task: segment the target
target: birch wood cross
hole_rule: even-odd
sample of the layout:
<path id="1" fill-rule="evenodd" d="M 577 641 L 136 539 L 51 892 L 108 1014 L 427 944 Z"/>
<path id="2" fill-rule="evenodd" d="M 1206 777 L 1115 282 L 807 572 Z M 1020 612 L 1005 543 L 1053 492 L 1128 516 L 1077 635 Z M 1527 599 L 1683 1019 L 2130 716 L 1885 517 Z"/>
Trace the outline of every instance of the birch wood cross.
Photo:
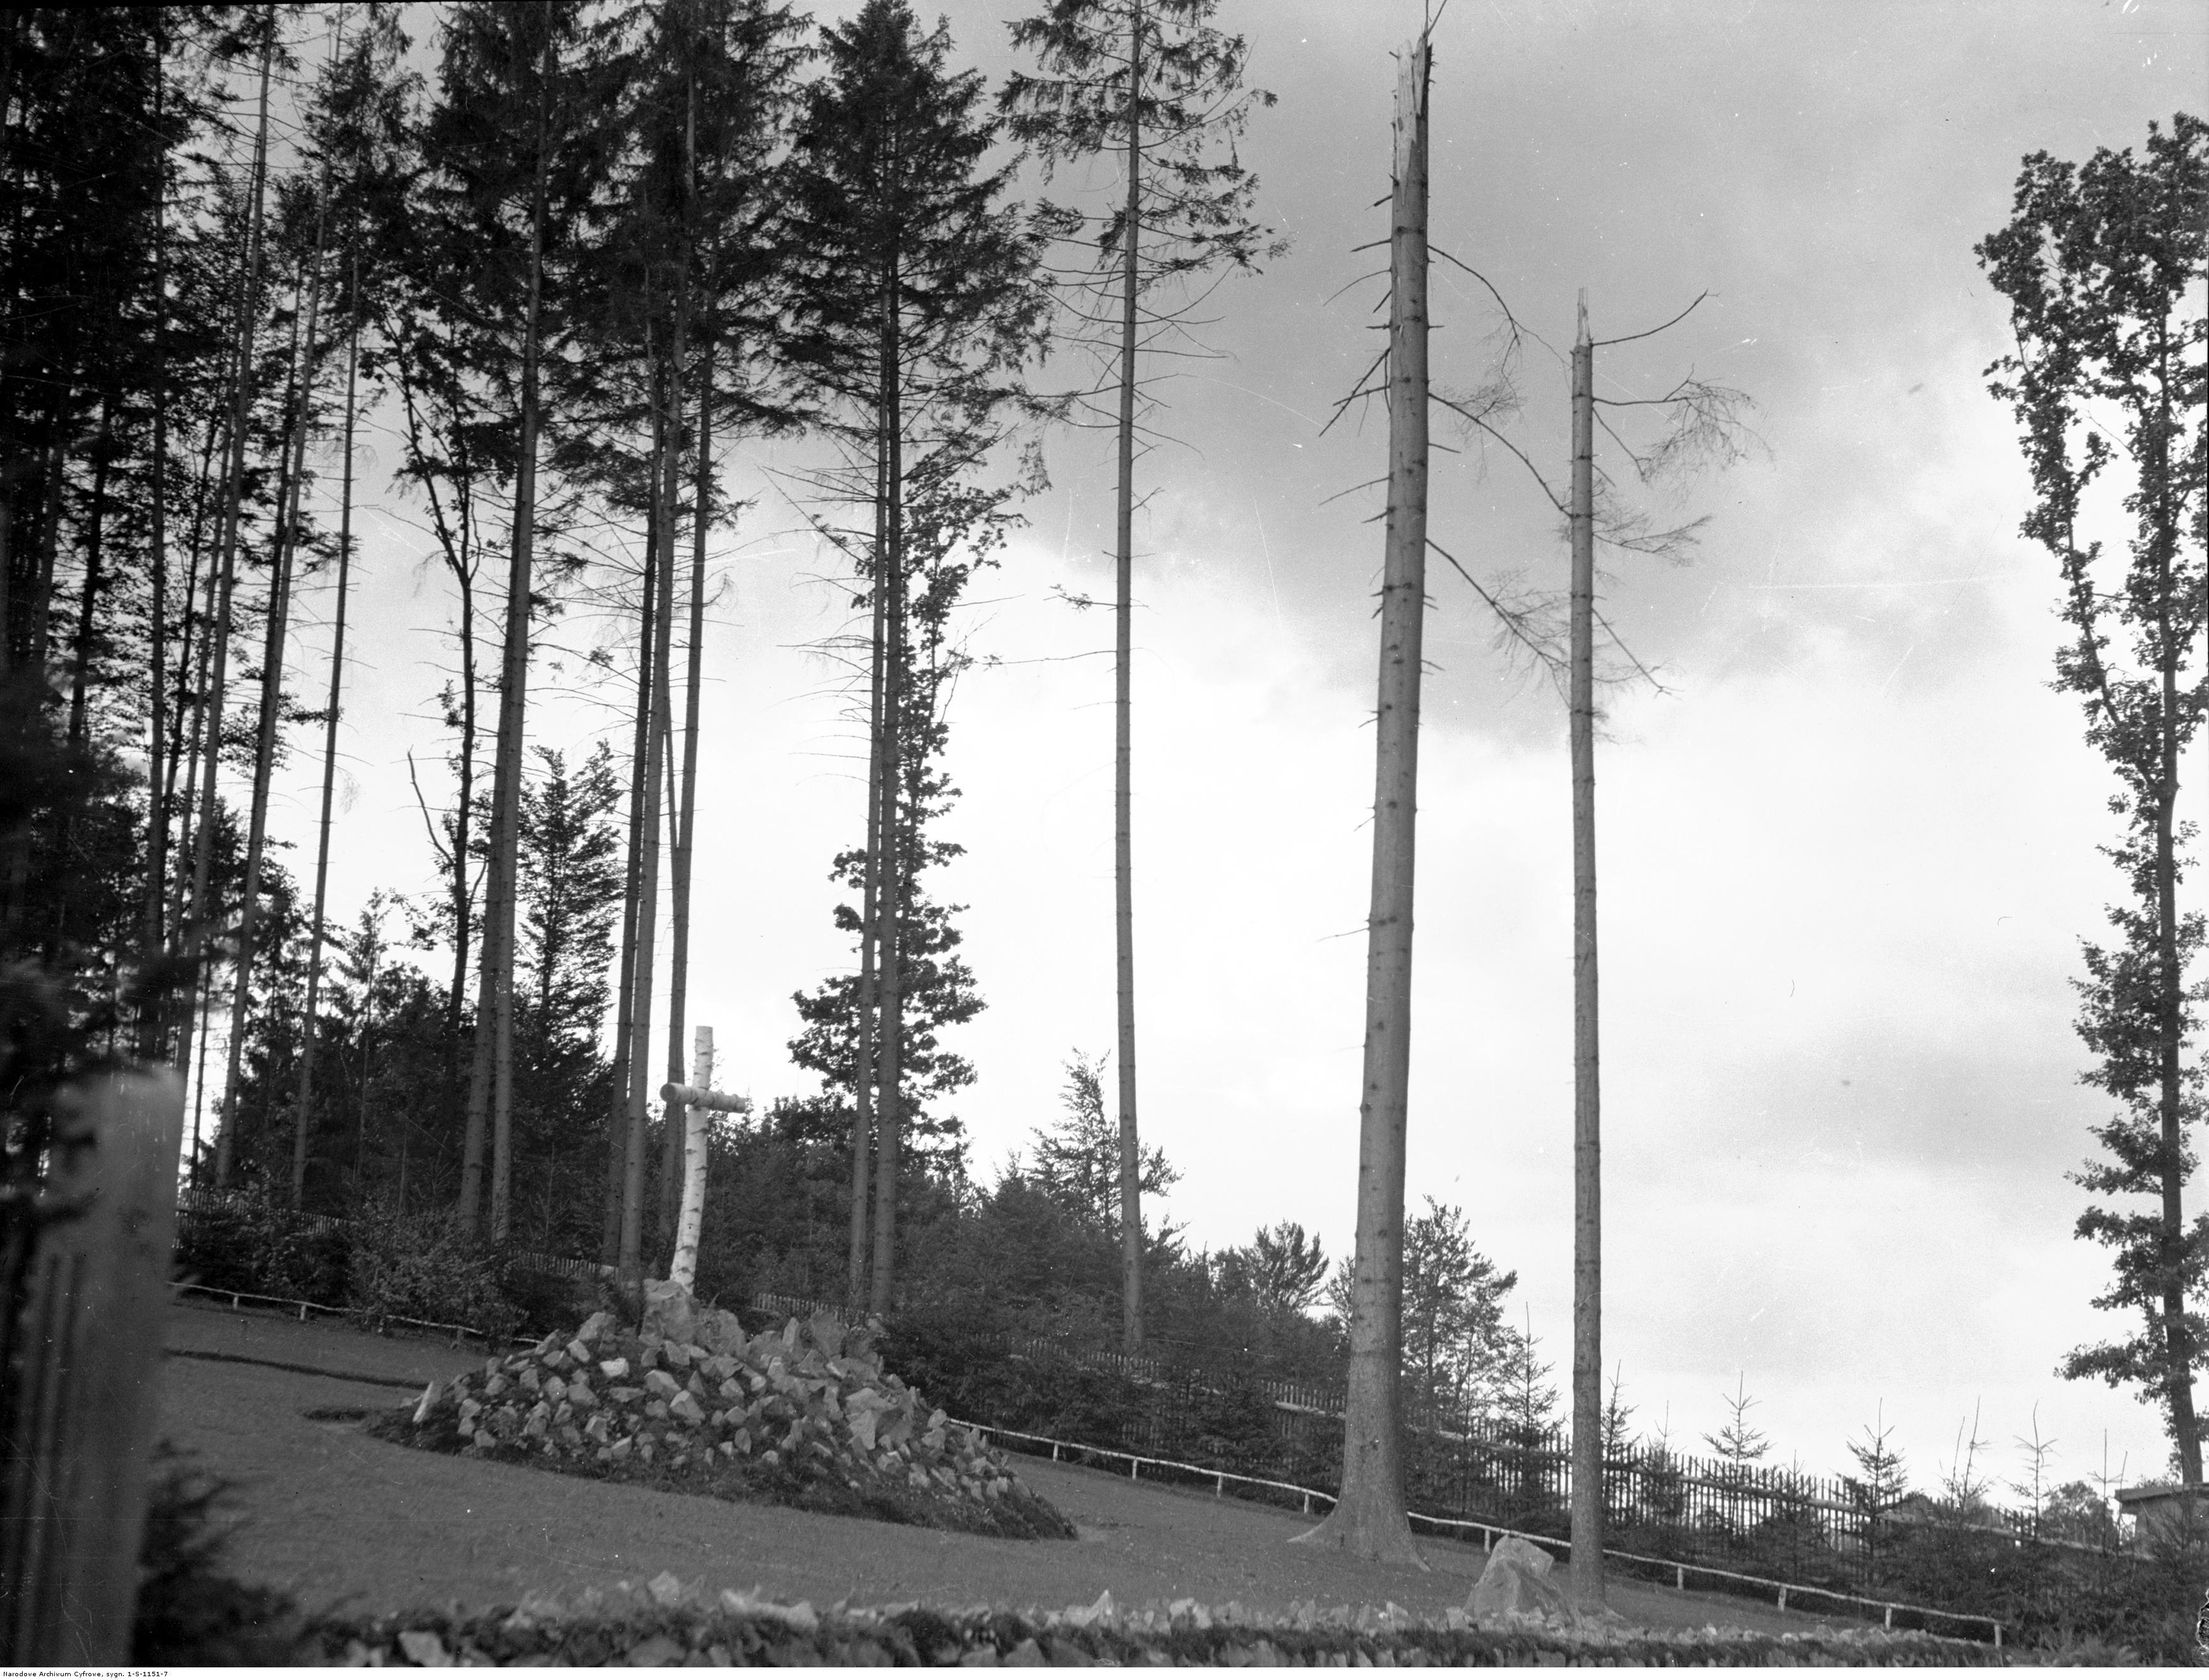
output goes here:
<path id="1" fill-rule="evenodd" d="M 709 1112 L 751 1112 L 750 1099 L 711 1090 L 714 1057 L 712 1027 L 701 1025 L 695 1029 L 693 1065 L 699 1085 L 663 1084 L 659 1095 L 667 1105 L 683 1104 L 685 1110 L 684 1171 L 675 1248 L 669 1275 L 670 1280 L 687 1291 L 694 1288 L 706 1187 Z"/>

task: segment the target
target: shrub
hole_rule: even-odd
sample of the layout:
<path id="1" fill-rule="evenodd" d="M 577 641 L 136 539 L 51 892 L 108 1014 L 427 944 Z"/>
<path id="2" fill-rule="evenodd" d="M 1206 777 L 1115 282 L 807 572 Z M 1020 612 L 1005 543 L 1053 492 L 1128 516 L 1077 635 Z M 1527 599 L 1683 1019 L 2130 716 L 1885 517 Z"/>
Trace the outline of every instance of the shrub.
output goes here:
<path id="1" fill-rule="evenodd" d="M 394 1318 L 466 1326 L 498 1346 L 514 1338 L 526 1316 L 504 1290 L 500 1256 L 475 1244 L 443 1213 L 401 1214 L 384 1205 L 371 1205 L 352 1222 L 351 1262 L 346 1304 L 364 1328 L 381 1331 Z"/>
<path id="2" fill-rule="evenodd" d="M 598 1307 L 596 1285 L 541 1269 L 526 1261 L 508 1256 L 498 1262 L 498 1292 L 519 1316 L 516 1334 L 539 1335 L 570 1328 Z"/>
<path id="3" fill-rule="evenodd" d="M 920 1308 L 900 1316 L 885 1334 L 883 1358 L 954 1415 L 1002 1428 L 1126 1449 L 1153 1450 L 1162 1436 L 1158 1417 L 1164 1394 L 1152 1384 L 1109 1368 L 1087 1364 L 1047 1343 L 1012 1351 L 1004 1334 L 990 1325 L 984 1310 L 954 1304 Z"/>
<path id="4" fill-rule="evenodd" d="M 271 1295 L 334 1307 L 345 1303 L 351 1243 L 344 1227 L 335 1221 L 304 1215 L 278 1201 L 260 1184 L 222 1197 L 202 1197 L 179 1211 L 175 1267 L 184 1280 L 212 1289 Z"/>

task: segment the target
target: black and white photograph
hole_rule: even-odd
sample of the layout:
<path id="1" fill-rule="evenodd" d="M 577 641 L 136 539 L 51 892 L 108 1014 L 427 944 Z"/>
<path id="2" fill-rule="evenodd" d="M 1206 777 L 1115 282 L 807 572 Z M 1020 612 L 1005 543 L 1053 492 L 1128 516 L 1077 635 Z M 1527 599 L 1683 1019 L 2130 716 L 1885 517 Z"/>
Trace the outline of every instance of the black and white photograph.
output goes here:
<path id="1" fill-rule="evenodd" d="M 9 1672 L 350 1665 L 2187 1665 L 2209 1660 L 2209 4 L 2187 0 L 256 0 L 0 9 L 0 1652 Z"/>

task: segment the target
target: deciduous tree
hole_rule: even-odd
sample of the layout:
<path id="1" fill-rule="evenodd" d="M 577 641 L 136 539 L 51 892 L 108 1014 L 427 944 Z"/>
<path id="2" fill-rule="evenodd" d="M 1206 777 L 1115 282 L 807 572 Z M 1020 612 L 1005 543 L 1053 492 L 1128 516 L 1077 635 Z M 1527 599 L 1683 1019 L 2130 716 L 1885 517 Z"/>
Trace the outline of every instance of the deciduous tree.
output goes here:
<path id="1" fill-rule="evenodd" d="M 2204 988 L 2188 976 L 2205 938 L 2202 914 L 2182 910 L 2178 894 L 2195 825 L 2180 816 L 2180 769 L 2209 702 L 2200 647 L 2209 603 L 2209 391 L 2203 356 L 2209 345 L 2209 123 L 2181 112 L 2166 129 L 2151 123 L 2145 156 L 2100 148 L 2081 166 L 2037 152 L 2024 161 L 2009 224 L 1974 248 L 1993 285 L 2009 303 L 2017 348 L 1989 368 L 1993 394 L 2013 407 L 2036 497 L 2021 530 L 2057 559 L 2068 640 L 2057 653 L 2056 689 L 2080 698 L 2089 744 L 2105 757 L 2120 786 L 2110 803 L 2125 831 L 2105 852 L 2121 871 L 2129 896 L 2108 912 L 2116 941 L 2085 944 L 2079 1033 L 2097 1061 L 2081 1077 L 2115 1099 L 2119 1112 L 2092 1131 L 2106 1153 L 2071 1176 L 2098 1201 L 2079 1217 L 2077 1235 L 2111 1249 L 2116 1277 L 2094 1305 L 2138 1317 L 2134 1334 L 2074 1350 L 2061 1374 L 2136 1387 L 2162 1406 L 2185 1485 L 2200 1484 L 2202 1422 L 2194 1396 L 2206 1328 L 2194 1302 L 2209 1275 L 2209 1219 L 2185 1218 L 2184 1190 L 2194 1161 L 2187 1133 L 2202 1117 L 2202 1063 L 2188 1053 Z M 2111 489 L 2129 527 L 2113 553 L 2098 532 Z"/>

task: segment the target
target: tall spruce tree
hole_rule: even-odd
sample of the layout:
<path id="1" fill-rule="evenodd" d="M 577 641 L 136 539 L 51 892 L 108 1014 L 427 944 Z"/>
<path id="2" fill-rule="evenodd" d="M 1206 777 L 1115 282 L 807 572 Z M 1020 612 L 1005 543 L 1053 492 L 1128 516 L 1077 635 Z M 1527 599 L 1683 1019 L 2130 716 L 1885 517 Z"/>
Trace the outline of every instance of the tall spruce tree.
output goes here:
<path id="1" fill-rule="evenodd" d="M 388 84 L 394 174 L 404 190 L 372 196 L 364 206 L 358 237 L 373 282 L 358 300 L 369 328 L 362 345 L 362 375 L 395 411 L 397 455 L 391 476 L 418 500 L 454 592 L 452 634 L 457 665 L 436 696 L 442 724 L 453 738 L 446 757 L 454 782 L 451 804 L 435 813 L 410 754 L 408 768 L 442 882 L 438 900 L 417 924 L 417 938 L 449 948 L 451 978 L 443 991 L 446 1050 L 456 1058 L 462 1041 L 478 913 L 482 795 L 479 789 L 479 587 L 485 557 L 495 539 L 495 488 L 509 468 L 515 428 L 503 425 L 483 375 L 482 332 L 469 298 L 479 244 L 466 166 L 448 168 L 434 158 L 420 81 L 411 75 L 394 75 Z M 447 106 L 473 96 L 464 58 L 454 65 L 460 91 L 441 69 L 439 100 Z M 457 1063 L 447 1069 L 447 1089 L 434 1105 L 441 1114 L 463 1100 Z M 445 31 L 468 21 L 462 15 L 445 21 Z"/>
<path id="2" fill-rule="evenodd" d="M 924 32 L 905 0 L 867 0 L 853 20 L 822 31 L 823 76 L 808 91 L 790 176 L 791 236 L 806 266 L 794 296 L 793 358 L 823 393 L 823 423 L 845 449 L 845 469 L 823 481 L 833 497 L 866 508 L 873 517 L 855 541 L 875 625 L 869 665 L 882 673 L 870 705 L 870 828 L 876 838 L 863 863 L 871 887 L 874 986 L 866 1010 L 875 1141 L 868 1304 L 887 1311 L 893 1290 L 902 1132 L 907 957 L 925 780 L 912 740 L 917 702 L 936 708 L 914 679 L 930 639 L 914 635 L 916 575 L 945 565 L 991 527 L 966 487 L 1000 437 L 1002 411 L 1019 396 L 1018 370 L 1038 350 L 1044 316 L 1036 239 L 1004 200 L 1010 171 L 984 168 L 998 129 L 985 115 L 979 74 L 952 70 L 948 27 Z M 853 1136 L 854 1177 L 866 1140 Z"/>
<path id="3" fill-rule="evenodd" d="M 531 1230 L 558 1252 L 587 1248 L 595 1236 L 592 1189 L 599 1178 L 597 1149 L 611 1093 L 611 1069 L 599 1045 L 611 991 L 608 975 L 623 888 L 617 816 L 625 792 L 610 748 L 602 742 L 576 767 L 555 750 L 539 750 L 539 774 L 522 791 L 518 845 L 515 1021 L 516 1156 L 527 1168 L 516 1170 L 512 1230 Z"/>
<path id="4" fill-rule="evenodd" d="M 688 929 L 686 814 L 695 809 L 695 726 L 709 527 L 729 513 L 714 486 L 714 439 L 787 426 L 791 407 L 767 355 L 783 312 L 776 157 L 785 141 L 800 26 L 786 6 L 761 0 L 683 0 L 624 15 L 620 152 L 605 197 L 603 229 L 577 265 L 578 313 L 590 322 L 591 356 L 551 370 L 568 423 L 554 452 L 558 471 L 591 488 L 619 522 L 642 530 L 641 564 L 611 579 L 614 603 L 638 623 L 628 877 L 618 946 L 614 1127 L 608 1139 L 604 1258 L 634 1272 L 665 1238 L 679 1162 L 663 1149 L 658 1174 L 648 1172 L 655 995 L 670 978 L 669 1074 L 679 1076 Z M 687 594 L 689 617 L 683 773 L 675 771 L 673 671 L 676 614 Z M 659 933 L 662 879 L 674 885 L 673 961 L 662 963 Z M 677 578 L 687 511 L 689 587 Z M 679 1111 L 660 1135 L 680 1135 Z"/>
<path id="5" fill-rule="evenodd" d="M 239 1105 L 256 939 L 268 813 L 284 711 L 283 700 L 293 590 L 301 557 L 305 448 L 325 347 L 320 334 L 328 230 L 332 159 L 326 156 L 314 167 L 311 192 L 302 184 L 291 195 L 289 241 L 298 250 L 292 327 L 292 356 L 282 416 L 274 527 L 270 534 L 268 591 L 245 867 L 246 889 L 241 899 L 236 936 L 237 983 L 233 992 L 217 1177 L 221 1183 L 238 1144 L 243 1117 Z M 326 77 L 334 73 L 342 40 L 334 39 Z"/>
<path id="6" fill-rule="evenodd" d="M 691 860 L 695 831 L 708 536 L 716 515 L 714 439 L 786 430 L 797 418 L 778 368 L 766 358 L 783 300 L 786 248 L 779 237 L 775 163 L 787 140 L 804 28 L 790 7 L 764 0 L 686 0 L 659 10 L 637 127 L 663 216 L 674 230 L 682 273 L 689 365 L 671 364 L 669 379 L 688 395 L 691 424 L 674 442 L 689 455 L 689 557 L 681 774 L 671 796 L 671 930 L 667 1080 L 686 1084 Z M 661 1129 L 655 1254 L 670 1256 L 681 1189 L 684 1114 L 679 1103 L 665 1111 Z M 671 540 L 677 516 L 676 489 L 668 483 L 661 499 Z"/>
<path id="7" fill-rule="evenodd" d="M 341 461 L 333 640 L 328 696 L 323 710 L 323 763 L 297 1092 L 293 1104 L 292 1202 L 305 1205 L 313 1137 L 327 900 L 352 567 L 352 533 L 360 341 L 368 317 L 367 292 L 382 281 L 370 232 L 405 193 L 404 166 L 410 148 L 406 124 L 419 83 L 399 69 L 412 43 L 400 26 L 396 8 L 380 4 L 368 8 L 331 63 L 309 114 L 310 139 L 328 166 L 328 213 L 343 269 L 331 309 L 347 343 L 342 426 L 338 439 Z"/>
<path id="8" fill-rule="evenodd" d="M 257 370 L 255 352 L 261 306 L 268 159 L 268 95 L 277 50 L 276 9 L 273 4 L 262 7 L 257 21 L 259 69 L 256 135 L 234 317 L 238 342 L 232 375 L 224 479 L 216 548 L 214 608 L 208 629 L 213 673 L 202 697 L 204 748 L 191 894 L 194 943 L 206 938 L 214 904 L 213 897 L 217 798 L 241 520 L 245 504 L 248 449 Z M 217 1189 L 226 1189 L 235 1127 L 224 1126 L 213 1169 Z M 250 975 L 241 968 L 232 982 L 241 992 L 250 986 Z M 212 993 L 202 977 L 203 1008 L 212 1009 Z M 248 877 L 240 898 L 256 892 L 259 883 Z M 196 1151 L 199 1129 L 196 1117 L 193 1136 Z"/>
<path id="9" fill-rule="evenodd" d="M 557 262 L 593 200 L 605 169 L 603 56 L 578 3 L 535 4 L 496 0 L 455 8 L 445 24 L 440 99 L 425 129 L 425 160 L 441 179 L 449 211 L 445 226 L 463 250 L 457 310 L 468 322 L 479 376 L 506 430 L 500 453 L 511 474 L 503 617 L 473 1057 L 466 1105 L 458 1213 L 464 1228 L 503 1237 L 509 1221 L 512 1141 L 515 898 L 532 599 L 536 578 L 543 361 L 562 334 Z M 489 1207 L 483 1206 L 488 1144 Z"/>
<path id="10" fill-rule="evenodd" d="M 1253 103 L 1273 104 L 1273 94 L 1242 88 L 1246 44 L 1212 26 L 1218 0 L 1049 0 L 1039 14 L 1010 24 L 1014 45 L 1035 53 L 1041 75 L 1014 75 L 1000 97 L 1014 135 L 1034 148 L 1046 166 L 1109 156 L 1120 168 L 1119 185 L 1103 213 L 1054 209 L 1050 221 L 1061 234 L 1096 254 L 1059 292 L 1075 320 L 1073 339 L 1099 356 L 1101 379 L 1080 395 L 1088 424 L 1111 426 L 1117 437 L 1115 639 L 1115 891 L 1117 1114 L 1119 1129 L 1123 1342 L 1132 1351 L 1143 1342 L 1141 1141 L 1138 1122 L 1134 959 L 1132 771 L 1133 527 L 1139 409 L 1156 403 L 1139 370 L 1146 353 L 1177 337 L 1189 348 L 1190 286 L 1230 268 L 1252 268 L 1267 250 L 1267 232 L 1251 218 L 1257 184 L 1233 151 Z"/>

